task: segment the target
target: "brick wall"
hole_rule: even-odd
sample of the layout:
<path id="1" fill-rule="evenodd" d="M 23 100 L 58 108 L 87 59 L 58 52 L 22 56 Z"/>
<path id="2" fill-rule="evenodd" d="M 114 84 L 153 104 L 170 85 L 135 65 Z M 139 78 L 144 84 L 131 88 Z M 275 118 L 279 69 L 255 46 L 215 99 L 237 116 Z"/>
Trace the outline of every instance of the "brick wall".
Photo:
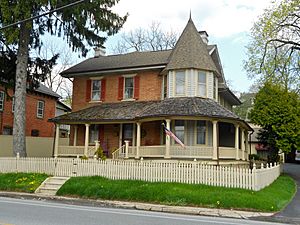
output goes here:
<path id="1" fill-rule="evenodd" d="M 162 78 L 159 74 L 160 71 L 146 71 L 137 73 L 140 78 L 139 98 L 138 101 L 161 100 L 161 94 Z M 80 77 L 74 78 L 73 87 L 73 93 L 72 110 L 77 111 L 84 108 L 100 103 L 90 103 L 86 101 L 87 83 L 88 77 Z M 106 81 L 106 90 L 104 102 L 121 102 L 118 99 L 118 80 L 121 75 L 110 75 L 105 77 Z"/>
<path id="2" fill-rule="evenodd" d="M 35 93 L 28 93 L 26 97 L 26 136 L 31 136 L 31 131 L 34 129 L 39 130 L 39 137 L 54 137 L 54 124 L 49 122 L 48 123 L 48 119 L 55 117 L 56 103 L 56 98 L 55 98 L 41 94 Z M 4 106 L 4 110 L 0 112 L 0 134 L 2 134 L 4 126 L 13 127 L 13 119 L 12 104 L 12 100 L 8 100 L 6 95 Z M 40 100 L 45 102 L 44 109 L 44 117 L 41 119 L 37 118 L 37 102 Z M 9 90 L 9 94 L 12 96 L 13 91 Z M 0 91 L 4 89 L 0 87 Z"/>

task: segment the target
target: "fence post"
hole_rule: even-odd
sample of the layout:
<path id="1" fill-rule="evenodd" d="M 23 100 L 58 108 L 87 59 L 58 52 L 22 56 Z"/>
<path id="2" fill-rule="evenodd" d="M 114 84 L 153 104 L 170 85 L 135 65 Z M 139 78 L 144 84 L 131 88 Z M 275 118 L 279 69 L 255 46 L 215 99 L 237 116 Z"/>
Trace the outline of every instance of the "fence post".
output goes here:
<path id="1" fill-rule="evenodd" d="M 129 145 L 129 141 L 127 140 L 123 141 L 125 142 L 125 158 L 128 159 L 129 157 L 128 158 Z"/>
<path id="2" fill-rule="evenodd" d="M 257 190 L 258 190 L 257 174 L 257 172 L 256 165 L 254 162 L 252 171 L 253 181 L 253 185 L 252 183 L 253 187 L 252 189 L 256 191 Z"/>

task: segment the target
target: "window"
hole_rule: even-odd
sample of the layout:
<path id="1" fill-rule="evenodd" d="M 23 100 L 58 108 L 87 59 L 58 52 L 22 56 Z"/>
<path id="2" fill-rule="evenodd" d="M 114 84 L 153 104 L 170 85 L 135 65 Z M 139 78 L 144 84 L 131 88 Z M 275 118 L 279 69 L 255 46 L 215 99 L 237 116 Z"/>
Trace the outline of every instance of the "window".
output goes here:
<path id="1" fill-rule="evenodd" d="M 134 91 L 134 78 L 132 77 L 125 77 L 124 80 L 124 99 L 133 99 Z"/>
<path id="2" fill-rule="evenodd" d="M 176 119 L 174 128 L 175 134 L 182 142 L 183 144 L 184 142 L 184 138 L 185 134 L 184 129 L 184 121 L 182 120 L 177 120 Z"/>
<path id="3" fill-rule="evenodd" d="M 206 121 L 197 121 L 197 129 L 196 134 L 197 132 L 197 144 L 206 144 Z"/>
<path id="4" fill-rule="evenodd" d="M 217 77 L 216 79 L 213 75 L 213 99 L 216 99 L 216 81 Z"/>
<path id="5" fill-rule="evenodd" d="M 92 125 L 88 128 L 90 129 L 89 134 L 89 143 L 90 143 L 94 144 L 96 140 L 97 142 L 99 138 L 99 125 L 95 124 Z"/>
<path id="6" fill-rule="evenodd" d="M 39 135 L 39 130 L 35 129 L 31 130 L 31 136 L 36 137 L 40 136 Z"/>
<path id="7" fill-rule="evenodd" d="M 4 126 L 3 129 L 3 133 L 1 134 L 6 135 L 12 135 L 13 133 L 13 128 L 9 126 Z"/>
<path id="8" fill-rule="evenodd" d="M 199 71 L 198 74 L 198 95 L 202 97 L 206 97 L 206 73 L 203 71 Z"/>
<path id="9" fill-rule="evenodd" d="M 94 101 L 100 101 L 101 97 L 101 80 L 92 80 L 92 91 L 91 96 L 92 94 L 91 100 Z"/>
<path id="10" fill-rule="evenodd" d="M 37 106 L 37 117 L 39 118 L 43 118 L 44 116 L 44 105 L 45 105 L 44 101 L 38 101 Z"/>
<path id="11" fill-rule="evenodd" d="M 133 139 L 133 124 L 123 124 L 123 130 L 122 139 L 123 139 L 122 141 L 123 145 L 125 140 L 126 140 L 130 141 L 130 145 L 132 145 Z"/>
<path id="12" fill-rule="evenodd" d="M 175 94 L 178 95 L 184 95 L 185 93 L 185 71 L 176 71 L 175 76 Z"/>
<path id="13" fill-rule="evenodd" d="M 3 111 L 4 109 L 4 96 L 5 96 L 3 91 L 0 91 L 0 111 Z"/>

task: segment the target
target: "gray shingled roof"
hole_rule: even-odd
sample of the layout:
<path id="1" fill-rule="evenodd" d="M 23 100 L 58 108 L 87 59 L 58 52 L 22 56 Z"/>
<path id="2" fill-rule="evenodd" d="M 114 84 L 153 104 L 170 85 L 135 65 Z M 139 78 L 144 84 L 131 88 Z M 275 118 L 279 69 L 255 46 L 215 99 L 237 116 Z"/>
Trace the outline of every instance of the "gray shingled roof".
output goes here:
<path id="1" fill-rule="evenodd" d="M 128 102 L 108 103 L 104 103 L 97 105 L 71 113 L 56 117 L 49 121 L 60 123 L 81 122 L 98 122 L 113 121 L 134 120 L 157 117 L 180 116 L 199 116 L 204 117 L 225 118 L 239 120 L 239 117 L 232 112 L 218 104 L 218 103 L 211 99 L 206 99 L 198 97 L 184 97 L 180 98 L 172 98 L 159 101 L 144 101 Z"/>
<path id="2" fill-rule="evenodd" d="M 157 51 L 139 52 L 135 52 L 124 54 L 105 56 L 101 56 L 88 59 L 60 73 L 64 76 L 68 76 L 68 74 L 73 75 L 80 73 L 99 72 L 104 71 L 106 72 L 110 70 L 132 68 L 147 67 L 152 66 L 165 65 L 168 63 L 168 59 L 172 50 L 167 50 L 163 51 Z"/>
<path id="3" fill-rule="evenodd" d="M 51 89 L 40 83 L 38 88 L 34 90 L 34 91 L 44 94 L 55 97 L 55 98 L 59 98 L 62 97 L 55 92 L 51 90 Z"/>
<path id="4" fill-rule="evenodd" d="M 207 46 L 203 41 L 196 28 L 192 20 L 190 18 L 186 26 L 170 56 L 169 62 L 164 70 L 184 69 L 189 68 L 201 69 L 205 70 L 212 71 L 219 73 L 217 68 L 212 58 L 209 53 Z"/>

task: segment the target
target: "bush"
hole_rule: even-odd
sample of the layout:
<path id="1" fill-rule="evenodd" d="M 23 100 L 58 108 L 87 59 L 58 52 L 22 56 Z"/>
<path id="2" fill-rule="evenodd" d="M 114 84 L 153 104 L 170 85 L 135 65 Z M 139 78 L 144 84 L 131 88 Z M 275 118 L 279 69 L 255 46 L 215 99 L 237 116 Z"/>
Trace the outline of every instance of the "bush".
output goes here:
<path id="1" fill-rule="evenodd" d="M 249 154 L 249 160 L 260 160 L 260 157 L 256 154 Z"/>
<path id="2" fill-rule="evenodd" d="M 106 160 L 106 154 L 105 156 L 102 146 L 101 148 L 101 144 L 97 150 L 96 150 L 94 155 L 95 155 L 97 159 Z"/>

